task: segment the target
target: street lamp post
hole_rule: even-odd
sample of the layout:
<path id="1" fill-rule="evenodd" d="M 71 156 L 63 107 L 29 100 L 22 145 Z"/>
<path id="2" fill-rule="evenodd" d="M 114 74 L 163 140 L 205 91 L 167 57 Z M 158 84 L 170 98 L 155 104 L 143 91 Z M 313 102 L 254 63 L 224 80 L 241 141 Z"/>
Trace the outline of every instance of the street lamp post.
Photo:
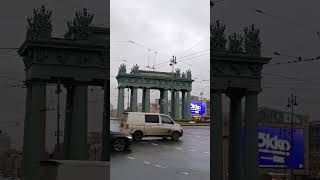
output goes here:
<path id="1" fill-rule="evenodd" d="M 174 98 L 175 94 L 172 94 L 173 93 L 174 93 L 173 91 L 174 87 L 173 89 L 174 83 L 173 84 L 174 72 L 174 65 L 177 64 L 176 58 L 174 55 L 170 61 L 170 65 L 172 68 L 172 72 L 171 79 L 172 83 L 171 86 L 171 115 L 173 119 L 174 117 L 172 116 L 175 116 L 173 111 L 172 113 L 173 108 L 174 109 L 173 105 L 174 107 L 175 105 L 172 98 L 173 96 Z"/>
<path id="2" fill-rule="evenodd" d="M 290 138 L 291 150 L 293 147 L 293 134 L 294 118 L 294 106 L 298 106 L 296 98 L 295 94 L 294 96 L 292 93 L 290 97 L 288 97 L 288 102 L 287 107 L 290 108 L 291 106 L 291 126 L 290 130 L 291 140 Z M 291 167 L 290 170 L 290 180 L 291 180 L 295 179 L 293 173 L 293 167 Z M 293 156 L 292 155 L 292 150 L 290 153 L 290 162 L 288 163 L 292 163 Z"/>

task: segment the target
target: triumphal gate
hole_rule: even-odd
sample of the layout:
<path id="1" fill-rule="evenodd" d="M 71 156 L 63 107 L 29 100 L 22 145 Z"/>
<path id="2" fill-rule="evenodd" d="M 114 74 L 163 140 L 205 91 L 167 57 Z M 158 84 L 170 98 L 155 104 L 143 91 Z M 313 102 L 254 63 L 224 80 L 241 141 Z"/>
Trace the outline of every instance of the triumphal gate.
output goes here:
<path id="1" fill-rule="evenodd" d="M 163 72 L 151 71 L 139 70 L 139 66 L 135 65 L 131 70 L 131 71 L 127 73 L 125 64 L 122 64 L 119 68 L 118 74 L 116 78 L 118 81 L 118 102 L 117 107 L 118 117 L 121 117 L 124 110 L 124 96 L 125 88 L 130 88 L 131 90 L 130 108 L 129 111 L 134 112 L 138 112 L 137 103 L 137 91 L 139 88 L 143 90 L 142 101 L 142 112 L 150 112 L 150 89 L 155 89 L 160 91 L 160 113 L 169 114 L 176 120 L 184 119 L 189 120 L 191 119 L 190 102 L 191 93 L 193 80 L 192 79 L 190 70 L 181 73 L 179 69 L 174 72 Z M 169 113 L 169 103 L 168 98 L 169 90 L 171 93 L 171 108 Z M 180 91 L 181 93 L 181 106 L 180 103 Z"/>
<path id="2" fill-rule="evenodd" d="M 212 117 L 210 129 L 211 133 L 210 144 L 211 154 L 210 158 L 211 174 L 211 180 L 255 180 L 259 179 L 258 175 L 257 156 L 258 133 L 257 132 L 257 121 L 258 95 L 261 90 L 261 72 L 264 64 L 267 64 L 272 58 L 261 57 L 261 44 L 259 35 L 259 31 L 254 25 L 244 28 L 244 35 L 234 33 L 226 38 L 224 25 L 218 21 L 211 24 L 211 40 L 210 44 L 211 48 L 210 62 L 211 70 L 210 76 L 211 82 L 210 89 L 211 97 Z M 222 109 L 222 94 L 225 94 L 230 100 L 229 124 L 228 133 L 223 132 Z M 224 137 L 228 137 L 228 150 L 223 149 L 224 145 Z M 245 99 L 245 106 L 244 117 L 242 114 L 242 99 Z"/>
<path id="3" fill-rule="evenodd" d="M 45 154 L 46 150 L 46 86 L 49 84 L 63 84 L 67 91 L 63 150 L 64 157 L 61 159 L 72 160 L 88 160 L 88 154 L 87 136 L 88 126 L 88 93 L 88 86 L 99 86 L 104 87 L 109 81 L 109 62 L 108 58 L 109 54 L 109 28 L 103 27 L 96 27 L 91 24 L 94 16 L 85 9 L 77 12 L 75 17 L 67 23 L 68 30 L 63 38 L 52 37 L 51 33 L 53 28 L 51 21 L 52 12 L 44 7 L 34 10 L 32 18 L 28 18 L 28 27 L 26 39 L 17 52 L 23 57 L 23 61 L 25 66 L 25 83 L 27 88 L 26 106 L 24 128 L 23 161 L 23 179 L 28 180 L 37 180 L 50 178 L 47 176 L 41 177 L 40 162 L 48 160 L 48 158 Z M 103 142 L 106 146 L 106 138 L 109 131 L 108 128 L 103 128 Z M 108 127 L 106 121 L 102 127 Z M 109 88 L 104 90 L 109 92 Z M 105 107 L 109 104 L 105 102 Z"/>

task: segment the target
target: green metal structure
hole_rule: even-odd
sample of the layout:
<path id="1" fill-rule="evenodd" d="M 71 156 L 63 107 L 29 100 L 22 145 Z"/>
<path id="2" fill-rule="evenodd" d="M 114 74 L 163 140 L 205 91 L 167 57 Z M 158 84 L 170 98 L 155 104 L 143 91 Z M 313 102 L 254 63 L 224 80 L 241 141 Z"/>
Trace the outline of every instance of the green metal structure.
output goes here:
<path id="1" fill-rule="evenodd" d="M 46 154 L 46 85 L 60 83 L 64 85 L 67 91 L 63 151 L 64 157 L 61 159 L 70 160 L 88 160 L 88 154 L 87 136 L 88 126 L 88 107 L 88 86 L 98 86 L 103 87 L 109 83 L 109 63 L 108 59 L 109 53 L 109 28 L 91 26 L 93 15 L 85 9 L 76 13 L 76 16 L 68 24 L 68 31 L 63 38 L 51 37 L 52 25 L 51 21 L 52 11 L 48 10 L 44 7 L 35 10 L 32 17 L 28 19 L 28 29 L 26 39 L 17 52 L 23 59 L 26 74 L 25 79 L 27 89 L 26 106 L 24 128 L 23 155 L 23 180 L 41 180 L 41 171 L 40 162 L 49 160 Z M 103 141 L 105 145 L 107 140 L 109 130 L 104 121 L 104 136 Z M 106 107 L 110 103 L 105 103 Z"/>
<path id="2" fill-rule="evenodd" d="M 184 119 L 191 120 L 190 101 L 193 80 L 192 79 L 190 70 L 188 70 L 184 73 L 181 74 L 179 69 L 172 73 L 168 72 L 163 72 L 140 70 L 138 65 L 134 66 L 128 74 L 126 71 L 126 65 L 122 64 L 119 68 L 118 74 L 116 78 L 118 82 L 118 103 L 117 105 L 118 117 L 121 117 L 124 111 L 124 96 L 125 88 L 131 88 L 130 111 L 134 112 L 138 111 L 137 104 L 137 91 L 139 88 L 143 89 L 142 104 L 142 112 L 150 112 L 150 89 L 156 89 L 160 91 L 160 113 L 169 114 L 175 119 Z M 169 90 L 171 93 L 171 109 L 169 113 L 169 103 L 168 98 Z M 182 93 L 182 97 L 181 102 L 182 106 L 180 106 L 180 92 Z"/>

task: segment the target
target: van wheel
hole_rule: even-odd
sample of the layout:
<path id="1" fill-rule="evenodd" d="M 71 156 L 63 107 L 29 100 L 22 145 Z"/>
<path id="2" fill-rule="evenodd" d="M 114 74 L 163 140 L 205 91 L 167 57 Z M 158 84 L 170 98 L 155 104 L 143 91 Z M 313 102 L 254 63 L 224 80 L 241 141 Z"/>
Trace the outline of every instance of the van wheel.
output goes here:
<path id="1" fill-rule="evenodd" d="M 176 131 L 174 131 L 171 136 L 172 140 L 177 141 L 178 141 L 180 137 L 180 133 Z"/>
<path id="2" fill-rule="evenodd" d="M 143 135 L 141 131 L 137 131 L 133 133 L 133 140 L 137 142 L 140 142 L 142 139 Z"/>

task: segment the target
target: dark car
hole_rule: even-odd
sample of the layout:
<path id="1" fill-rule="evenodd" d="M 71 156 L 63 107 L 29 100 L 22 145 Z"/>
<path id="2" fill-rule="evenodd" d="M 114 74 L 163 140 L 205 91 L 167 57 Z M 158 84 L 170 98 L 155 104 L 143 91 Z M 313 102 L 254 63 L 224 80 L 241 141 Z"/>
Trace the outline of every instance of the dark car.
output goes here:
<path id="1" fill-rule="evenodd" d="M 110 140 L 111 144 L 110 145 L 112 150 L 116 152 L 121 152 L 129 149 L 132 142 L 132 136 L 129 134 L 122 133 L 120 132 L 116 132 L 110 131 Z"/>

